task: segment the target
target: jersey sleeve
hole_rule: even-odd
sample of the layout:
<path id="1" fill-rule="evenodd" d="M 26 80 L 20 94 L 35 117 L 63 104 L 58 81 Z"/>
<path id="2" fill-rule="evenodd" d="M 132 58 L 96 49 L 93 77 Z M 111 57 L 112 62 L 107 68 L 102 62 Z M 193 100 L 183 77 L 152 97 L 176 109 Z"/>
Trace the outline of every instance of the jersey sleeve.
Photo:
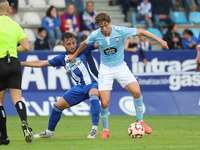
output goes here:
<path id="1" fill-rule="evenodd" d="M 124 38 L 127 38 L 131 36 L 135 36 L 137 33 L 137 29 L 135 28 L 133 28 L 121 27 L 122 33 L 123 31 Z"/>
<path id="2" fill-rule="evenodd" d="M 19 26 L 19 28 L 18 41 L 19 41 L 25 38 L 26 38 L 26 36 L 22 28 Z"/>
<path id="3" fill-rule="evenodd" d="M 92 50 L 95 50 L 94 44 L 96 43 L 91 43 L 93 44 L 89 45 L 86 49 L 81 52 L 82 53 L 86 54 L 87 53 L 91 53 Z M 77 48 L 78 50 L 78 47 L 81 45 L 78 45 Z"/>
<path id="4" fill-rule="evenodd" d="M 89 45 L 95 42 L 95 34 L 96 36 L 95 31 L 93 31 L 88 37 L 86 40 L 86 44 Z"/>
<path id="5" fill-rule="evenodd" d="M 51 65 L 52 66 L 54 67 L 59 66 L 63 66 L 62 61 L 64 57 L 63 55 L 58 55 L 60 56 L 57 56 L 52 59 L 48 60 L 48 61 Z"/>

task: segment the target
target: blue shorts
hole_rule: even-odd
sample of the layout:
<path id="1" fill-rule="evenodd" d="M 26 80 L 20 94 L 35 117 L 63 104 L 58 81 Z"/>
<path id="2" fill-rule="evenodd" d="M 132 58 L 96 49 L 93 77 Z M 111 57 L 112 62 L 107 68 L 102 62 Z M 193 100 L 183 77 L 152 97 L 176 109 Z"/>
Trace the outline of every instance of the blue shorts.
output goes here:
<path id="1" fill-rule="evenodd" d="M 72 88 L 63 95 L 63 98 L 67 101 L 70 106 L 73 106 L 89 98 L 89 94 L 90 90 L 94 88 L 97 89 L 98 89 L 98 84 L 96 83 L 91 83 L 93 84 L 85 85 L 76 85 L 76 86 Z"/>

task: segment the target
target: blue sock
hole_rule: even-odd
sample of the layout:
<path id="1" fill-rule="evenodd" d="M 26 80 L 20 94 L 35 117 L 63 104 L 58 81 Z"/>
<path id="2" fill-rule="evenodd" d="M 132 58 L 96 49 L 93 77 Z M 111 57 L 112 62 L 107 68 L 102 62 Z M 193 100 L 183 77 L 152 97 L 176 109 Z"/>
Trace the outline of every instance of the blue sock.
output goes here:
<path id="1" fill-rule="evenodd" d="M 61 117 L 61 114 L 63 110 L 58 108 L 54 103 L 54 105 L 49 119 L 48 128 L 48 130 L 53 131 L 55 130 L 55 128 Z"/>
<path id="2" fill-rule="evenodd" d="M 99 98 L 96 94 L 92 94 L 90 97 L 90 101 L 91 105 L 90 111 L 92 119 L 93 126 L 98 126 L 99 120 L 100 109 Z"/>
<path id="3" fill-rule="evenodd" d="M 134 98 L 134 104 L 136 112 L 137 119 L 138 121 L 142 121 L 143 119 L 143 97 L 141 96 L 142 97 L 138 99 Z"/>
<path id="4" fill-rule="evenodd" d="M 109 130 L 108 121 L 108 108 L 106 109 L 102 109 L 101 107 L 101 118 L 103 129 L 104 130 Z"/>

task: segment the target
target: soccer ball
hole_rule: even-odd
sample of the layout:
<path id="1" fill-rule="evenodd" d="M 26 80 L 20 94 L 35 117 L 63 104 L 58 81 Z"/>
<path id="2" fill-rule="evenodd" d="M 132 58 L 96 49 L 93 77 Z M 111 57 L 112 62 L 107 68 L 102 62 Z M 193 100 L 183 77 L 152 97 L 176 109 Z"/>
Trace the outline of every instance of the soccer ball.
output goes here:
<path id="1" fill-rule="evenodd" d="M 144 127 L 139 123 L 138 122 L 130 124 L 129 128 L 128 129 L 128 133 L 131 138 L 142 138 L 145 132 L 145 131 Z"/>

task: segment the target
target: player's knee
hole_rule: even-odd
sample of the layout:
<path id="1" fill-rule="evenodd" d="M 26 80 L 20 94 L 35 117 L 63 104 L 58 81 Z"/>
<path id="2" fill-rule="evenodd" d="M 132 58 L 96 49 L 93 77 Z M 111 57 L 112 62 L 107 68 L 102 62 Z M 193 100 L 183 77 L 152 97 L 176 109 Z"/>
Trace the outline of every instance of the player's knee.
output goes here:
<path id="1" fill-rule="evenodd" d="M 141 97 L 141 93 L 140 89 L 136 90 L 135 90 L 133 94 L 133 97 L 136 98 L 140 98 Z"/>
<path id="2" fill-rule="evenodd" d="M 101 101 L 101 108 L 103 109 L 107 109 L 109 106 L 109 102 L 107 101 Z"/>

